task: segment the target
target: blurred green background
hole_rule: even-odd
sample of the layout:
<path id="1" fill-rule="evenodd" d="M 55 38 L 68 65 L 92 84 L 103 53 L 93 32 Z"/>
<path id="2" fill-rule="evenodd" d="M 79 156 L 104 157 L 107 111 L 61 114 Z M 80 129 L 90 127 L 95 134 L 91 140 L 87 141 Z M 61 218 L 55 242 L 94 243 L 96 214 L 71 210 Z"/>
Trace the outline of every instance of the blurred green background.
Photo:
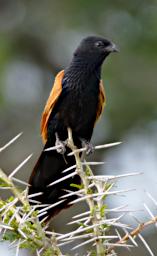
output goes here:
<path id="1" fill-rule="evenodd" d="M 132 171 L 132 167 L 147 174 L 141 180 L 142 189 L 149 187 L 154 188 L 153 195 L 156 196 L 157 149 L 157 107 L 156 103 L 157 93 L 157 1 L 149 0 L 116 0 L 97 1 L 89 0 L 66 1 L 48 0 L 43 1 L 27 0 L 0 0 L 0 135 L 0 147 L 22 130 L 24 135 L 0 156 L 1 166 L 8 174 L 29 154 L 33 152 L 34 156 L 24 169 L 17 175 L 23 179 L 28 179 L 31 170 L 42 148 L 39 125 L 41 113 L 52 86 L 53 80 L 57 72 L 69 64 L 73 52 L 83 37 L 90 35 L 100 35 L 110 39 L 120 47 L 120 53 L 109 56 L 103 67 L 103 77 L 107 98 L 107 105 L 104 113 L 94 132 L 93 141 L 100 144 L 117 140 L 122 140 L 124 145 L 95 156 L 98 158 L 104 158 L 108 165 L 105 169 L 105 173 L 117 170 Z M 140 248 L 133 251 L 130 255 L 147 255 L 144 249 Z M 157 252 L 152 231 L 148 237 L 153 249 Z M 77 208 L 70 210 L 64 214 L 64 221 L 69 220 L 70 216 Z M 62 226 L 62 213 L 59 219 Z M 124 251 L 120 255 L 129 255 Z M 134 201 L 133 195 L 129 200 Z M 141 183 L 139 178 L 137 186 Z"/>

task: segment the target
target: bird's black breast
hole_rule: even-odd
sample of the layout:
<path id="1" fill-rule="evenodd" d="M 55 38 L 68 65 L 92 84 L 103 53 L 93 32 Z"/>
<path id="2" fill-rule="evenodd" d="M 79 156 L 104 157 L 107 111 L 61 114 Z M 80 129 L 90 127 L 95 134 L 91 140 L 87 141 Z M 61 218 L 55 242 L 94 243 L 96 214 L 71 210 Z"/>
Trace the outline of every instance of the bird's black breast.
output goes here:
<path id="1" fill-rule="evenodd" d="M 94 124 L 96 117 L 98 103 L 99 89 L 99 79 L 94 73 L 89 75 L 85 74 L 85 75 L 82 74 L 69 77 L 66 73 L 63 79 L 62 88 L 62 92 L 57 103 L 50 116 L 49 124 L 48 125 L 48 129 L 49 133 L 52 133 L 52 126 L 55 125 L 55 128 L 61 138 L 64 139 L 63 137 L 67 136 L 67 127 L 71 128 L 74 134 L 83 139 L 90 140 L 92 135 Z"/>

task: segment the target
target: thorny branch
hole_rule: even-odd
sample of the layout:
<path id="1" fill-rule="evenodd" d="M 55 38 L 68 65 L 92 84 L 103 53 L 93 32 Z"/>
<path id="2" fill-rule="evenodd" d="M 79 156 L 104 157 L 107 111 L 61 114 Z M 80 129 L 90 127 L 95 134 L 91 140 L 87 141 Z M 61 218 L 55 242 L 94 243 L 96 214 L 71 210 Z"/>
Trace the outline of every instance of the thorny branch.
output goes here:
<path id="1" fill-rule="evenodd" d="M 101 212 L 101 207 L 103 206 L 102 197 L 99 199 L 98 203 L 99 209 L 96 209 L 96 206 L 92 197 L 86 197 L 86 201 L 88 204 L 90 211 L 90 215 L 91 215 L 89 219 L 91 219 L 93 225 L 95 225 L 93 228 L 94 231 L 96 247 L 97 255 L 104 256 L 105 254 L 105 247 L 104 247 L 102 238 L 99 237 L 103 234 L 102 233 L 101 230 L 98 224 L 102 221 Z M 83 166 L 82 166 L 80 157 L 79 152 L 75 149 L 77 149 L 75 145 L 74 144 L 72 136 L 72 131 L 69 127 L 68 129 L 68 145 L 69 147 L 72 151 L 75 157 L 76 163 L 76 169 L 77 173 L 81 178 L 83 184 L 84 190 L 84 194 L 87 195 L 89 194 L 89 183 L 88 177 L 83 169 Z M 90 168 L 88 168 L 89 174 L 90 176 L 94 176 Z M 98 187 L 98 192 L 100 193 L 104 190 L 100 187 Z"/>
<path id="2" fill-rule="evenodd" d="M 78 203 L 84 200 L 89 207 L 88 211 L 76 215 L 68 224 L 77 224 L 78 226 L 75 230 L 65 234 L 56 233 L 48 230 L 48 224 L 44 224 L 44 220 L 46 217 L 41 221 L 38 220 L 39 216 L 46 215 L 48 209 L 53 207 L 57 204 L 45 205 L 41 205 L 37 201 L 35 206 L 30 206 L 29 202 L 33 200 L 34 194 L 27 196 L 27 187 L 29 184 L 14 177 L 21 168 L 30 159 L 31 155 L 29 156 L 8 176 L 0 169 L 0 190 L 9 189 L 14 196 L 5 200 L 0 199 L 0 231 L 3 239 L 10 241 L 11 245 L 16 246 L 16 255 L 18 256 L 20 248 L 34 249 L 37 256 L 51 256 L 49 255 L 63 256 L 60 247 L 83 239 L 84 241 L 76 245 L 72 250 L 76 249 L 90 243 L 92 246 L 87 255 L 93 255 L 90 253 L 94 253 L 99 256 L 111 256 L 116 255 L 114 250 L 118 247 L 130 248 L 134 246 L 137 246 L 136 237 L 139 237 L 148 251 L 150 255 L 154 256 L 153 252 L 141 234 L 142 231 L 149 226 L 157 223 L 157 216 L 154 215 L 145 203 L 144 206 L 151 219 L 143 223 L 139 223 L 137 227 L 129 231 L 131 228 L 127 225 L 120 222 L 125 213 L 132 213 L 124 205 L 111 209 L 109 209 L 105 202 L 106 197 L 113 194 L 117 195 L 131 191 L 130 189 L 124 190 L 114 190 L 114 185 L 117 179 L 119 179 L 135 175 L 139 175 L 141 173 L 129 173 L 115 176 L 113 175 L 94 175 L 90 167 L 89 166 L 103 164 L 102 162 L 87 162 L 80 156 L 80 152 L 86 151 L 86 148 L 77 149 L 74 144 L 71 129 L 68 129 L 68 135 L 67 146 L 73 151 L 68 155 L 74 155 L 76 161 L 75 165 L 63 171 L 65 173 L 74 169 L 74 172 L 67 174 L 62 178 L 48 185 L 50 186 L 60 182 L 64 179 L 65 180 L 74 175 L 78 174 L 82 181 L 82 186 L 76 191 L 67 191 L 68 193 L 63 196 L 59 202 L 56 203 L 59 204 L 69 196 L 77 195 L 79 199 L 75 199 L 72 203 Z M 21 132 L 5 145 L 0 148 L 0 153 L 4 150 L 20 137 Z M 120 144 L 119 142 L 96 146 L 95 149 L 106 148 Z M 157 201 L 148 192 L 147 195 L 157 208 Z M 120 214 L 117 218 L 109 218 L 109 213 L 112 212 Z M 25 186 L 24 191 L 15 186 L 14 181 Z M 118 235 L 108 235 L 108 230 L 109 232 L 112 226 Z M 122 238 L 117 229 L 118 228 L 126 233 Z M 56 150 L 57 147 L 53 147 L 46 150 Z M 36 209 L 41 207 L 41 210 L 36 211 Z M 127 244 L 129 240 L 132 244 Z"/>
<path id="3" fill-rule="evenodd" d="M 146 228 L 149 226 L 157 223 L 157 217 L 156 215 L 153 219 L 143 223 L 141 223 L 134 229 L 130 232 L 128 233 L 124 236 L 118 241 L 117 240 L 116 245 L 121 244 L 126 244 L 127 242 L 130 238 L 130 236 L 134 239 Z M 114 245 L 108 249 L 107 252 L 110 253 L 115 247 Z"/>

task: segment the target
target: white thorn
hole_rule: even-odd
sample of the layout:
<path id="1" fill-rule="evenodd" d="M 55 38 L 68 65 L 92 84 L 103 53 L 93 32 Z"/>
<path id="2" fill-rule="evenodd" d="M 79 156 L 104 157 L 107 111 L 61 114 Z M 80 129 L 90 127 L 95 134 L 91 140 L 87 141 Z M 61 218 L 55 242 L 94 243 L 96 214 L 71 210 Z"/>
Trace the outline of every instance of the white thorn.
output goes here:
<path id="1" fill-rule="evenodd" d="M 34 197 L 39 196 L 43 194 L 43 192 L 36 192 L 38 193 L 34 193 L 29 195 L 28 196 L 29 199 Z"/>
<path id="2" fill-rule="evenodd" d="M 88 179 L 92 179 L 103 180 L 101 181 L 106 180 L 104 181 L 108 180 L 107 181 L 109 180 L 123 178 L 130 176 L 134 176 L 144 174 L 141 172 L 131 172 L 133 173 L 129 173 L 120 175 L 101 175 L 89 176 Z"/>
<path id="3" fill-rule="evenodd" d="M 77 164 L 73 165 L 63 170 L 62 173 L 65 173 L 77 167 L 76 165 Z"/>
<path id="4" fill-rule="evenodd" d="M 22 131 L 21 133 L 20 133 L 17 135 L 15 137 L 2 147 L 0 148 L 0 152 L 1 152 L 9 146 L 20 137 L 23 133 Z"/>
<path id="5" fill-rule="evenodd" d="M 61 198 L 65 198 L 75 195 L 80 196 L 84 196 L 80 193 L 85 192 L 85 189 L 79 189 L 76 191 L 72 191 L 65 189 L 63 190 L 66 192 L 68 192 L 68 194 L 66 194 L 60 197 Z M 90 188 L 94 186 L 93 182 L 92 184 L 91 184 L 87 187 Z"/>
<path id="6" fill-rule="evenodd" d="M 93 233 L 89 233 L 87 234 L 86 234 L 74 236 L 67 238 L 63 239 L 62 241 L 76 240 L 77 239 L 89 238 L 93 237 Z"/>
<path id="7" fill-rule="evenodd" d="M 90 214 L 90 211 L 86 211 L 88 212 L 84 212 L 80 214 L 78 214 L 72 217 L 73 218 L 75 219 L 76 218 Z"/>
<path id="8" fill-rule="evenodd" d="M 118 230 L 116 228 L 115 230 L 120 241 L 122 238 Z"/>
<path id="9" fill-rule="evenodd" d="M 148 192 L 145 193 L 148 195 L 148 196 L 157 207 L 157 202 L 152 195 Z"/>
<path id="10" fill-rule="evenodd" d="M 97 239 L 97 237 L 93 237 L 95 238 L 92 238 L 84 242 L 77 245 L 70 250 L 74 250 L 80 247 L 93 241 Z"/>
<path id="11" fill-rule="evenodd" d="M 87 165 L 94 165 L 92 166 L 97 165 L 102 165 L 106 162 L 96 162 L 92 161 L 94 162 L 82 162 L 82 165 L 86 166 Z"/>
<path id="12" fill-rule="evenodd" d="M 44 232 L 48 235 L 54 236 L 59 235 L 63 235 L 60 233 L 53 232 L 51 231 L 47 230 Z"/>
<path id="13" fill-rule="evenodd" d="M 21 239 L 19 239 L 19 241 L 16 247 L 16 252 L 15 256 L 18 256 L 19 255 L 19 251 Z"/>
<path id="14" fill-rule="evenodd" d="M 53 182 L 46 186 L 49 187 L 61 182 L 62 181 L 74 176 L 75 175 L 77 174 L 76 170 L 75 172 L 69 174 Z"/>
<path id="15" fill-rule="evenodd" d="M 9 226 L 10 224 L 15 217 L 18 221 L 21 221 L 21 218 L 18 214 L 19 209 L 17 207 L 14 211 L 14 212 L 10 219 L 8 223 Z"/>
<path id="16" fill-rule="evenodd" d="M 122 143 L 123 142 L 114 142 L 116 143 L 112 143 L 101 145 L 95 146 L 94 148 L 95 150 L 100 149 L 107 148 L 111 147 L 116 146 Z M 87 150 L 87 148 L 85 147 L 83 148 L 74 150 L 74 151 L 68 154 L 68 156 L 74 155 L 76 153 L 82 152 Z"/>
<path id="17" fill-rule="evenodd" d="M 36 248 L 36 252 L 37 256 L 41 256 L 38 250 Z"/>
<path id="18" fill-rule="evenodd" d="M 39 251 L 40 254 L 44 249 L 44 247 L 42 247 Z"/>
<path id="19" fill-rule="evenodd" d="M 152 256 L 156 256 L 154 254 L 150 248 L 148 244 L 145 240 L 141 234 L 138 234 L 138 236 L 141 240 L 146 248 L 150 254 Z"/>
<path id="20" fill-rule="evenodd" d="M 61 147 L 61 145 L 57 145 L 57 146 L 50 147 L 45 149 L 44 151 L 47 152 L 45 151 L 50 151 L 58 149 L 62 148 Z"/>
<path id="21" fill-rule="evenodd" d="M 108 246 L 121 247 L 126 247 L 124 248 L 131 247 L 135 247 L 133 245 L 125 244 L 112 243 L 106 242 L 105 245 Z"/>
<path id="22" fill-rule="evenodd" d="M 19 183 L 27 186 L 32 186 L 26 182 L 21 180 L 14 177 L 12 177 L 12 180 Z"/>
<path id="23" fill-rule="evenodd" d="M 40 222 L 40 224 L 41 224 L 46 221 L 46 220 L 48 217 L 49 216 L 45 216 Z"/>
<path id="24" fill-rule="evenodd" d="M 41 202 L 36 200 L 30 199 L 28 201 L 34 204 L 35 203 L 36 204 L 40 204 Z"/>
<path id="25" fill-rule="evenodd" d="M 47 211 L 45 211 L 37 215 L 37 218 L 39 218 L 44 215 L 47 214 Z"/>
<path id="26" fill-rule="evenodd" d="M 29 213 L 24 216 L 23 217 L 21 221 L 21 223 L 27 221 L 28 217 L 35 211 L 35 207 L 33 207 L 29 212 Z"/>
<path id="27" fill-rule="evenodd" d="M 154 221 L 155 220 L 156 220 L 156 218 L 155 217 L 147 205 L 144 203 L 144 206 L 148 213 Z M 156 221 L 155 221 L 154 226 L 155 224 L 156 229 L 157 228 L 157 224 Z"/>
<path id="28" fill-rule="evenodd" d="M 21 168 L 27 161 L 28 163 L 28 161 L 32 156 L 34 154 L 30 154 L 18 167 L 14 169 L 10 175 L 9 174 L 8 178 L 12 178 Z"/>
<path id="29" fill-rule="evenodd" d="M 144 203 L 144 206 L 148 213 L 151 217 L 153 219 L 155 219 L 155 217 L 147 205 L 147 204 Z"/>
<path id="30" fill-rule="evenodd" d="M 0 222 L 0 227 L 4 229 L 13 230 L 15 230 L 13 228 L 5 224 L 1 223 Z"/>
<path id="31" fill-rule="evenodd" d="M 7 186 L 9 187 L 0 187 L 1 190 L 8 190 L 9 188 L 9 190 L 13 188 L 11 187 Z"/>
<path id="32" fill-rule="evenodd" d="M 53 204 L 38 211 L 40 213 L 41 213 L 50 209 L 60 204 L 66 200 L 62 200 Z"/>
<path id="33" fill-rule="evenodd" d="M 33 209 L 40 208 L 46 207 L 52 205 L 50 204 L 40 204 L 32 206 L 35 208 Z"/>
<path id="34" fill-rule="evenodd" d="M 23 231 L 19 228 L 18 229 L 19 234 L 20 233 L 23 238 L 27 239 L 27 237 Z"/>
<path id="35" fill-rule="evenodd" d="M 8 203 L 6 208 L 2 215 L 3 216 L 7 215 L 6 214 L 10 209 L 11 208 L 18 202 L 18 198 L 15 198 L 12 202 Z"/>
<path id="36" fill-rule="evenodd" d="M 73 240 L 69 241 L 68 241 L 57 244 L 59 247 L 69 244 L 74 241 L 71 241 Z"/>
<path id="37" fill-rule="evenodd" d="M 92 216 L 86 216 L 88 217 L 81 218 L 74 221 L 72 221 L 66 224 L 69 225 L 77 223 L 84 221 L 88 219 L 91 220 Z"/>
<path id="38" fill-rule="evenodd" d="M 14 242 L 9 243 L 9 246 L 7 247 L 11 248 L 17 241 L 17 240 L 12 241 Z"/>
<path id="39" fill-rule="evenodd" d="M 129 238 L 132 243 L 137 247 L 138 247 L 138 245 L 135 240 L 125 228 L 123 228 L 123 229 L 125 233 Z"/>

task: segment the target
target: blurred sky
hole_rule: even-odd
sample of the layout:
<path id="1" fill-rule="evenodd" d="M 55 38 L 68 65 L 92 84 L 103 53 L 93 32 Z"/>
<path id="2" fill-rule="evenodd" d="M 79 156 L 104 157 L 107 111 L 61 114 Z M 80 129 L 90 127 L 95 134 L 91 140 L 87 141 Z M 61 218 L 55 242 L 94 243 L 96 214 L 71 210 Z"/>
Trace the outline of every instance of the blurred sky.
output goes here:
<path id="1" fill-rule="evenodd" d="M 102 76 L 104 81 L 107 98 L 107 105 L 101 120 L 96 127 L 93 138 L 94 143 L 111 142 L 117 140 L 123 141 L 123 145 L 116 148 L 103 152 L 96 156 L 99 160 L 104 158 L 107 163 L 101 171 L 114 174 L 130 172 L 135 170 L 144 172 L 143 177 L 132 179 L 128 178 L 121 186 L 130 187 L 134 186 L 138 188 L 137 199 L 134 193 L 127 198 L 133 208 L 145 200 L 144 190 L 149 188 L 155 197 L 157 193 L 156 179 L 157 165 L 157 107 L 156 103 L 157 83 L 157 0 L 138 0 L 134 1 L 120 0 L 115 1 L 111 0 L 101 1 L 86 0 L 68 1 L 47 0 L 43 1 L 27 0 L 0 0 L 0 121 L 0 145 L 4 144 L 21 131 L 25 134 L 11 147 L 0 155 L 0 159 L 2 168 L 9 174 L 29 153 L 34 153 L 33 158 L 19 174 L 20 178 L 27 179 L 42 147 L 39 126 L 40 118 L 44 105 L 52 86 L 53 79 L 57 72 L 69 64 L 74 50 L 84 36 L 93 35 L 100 35 L 108 38 L 115 42 L 120 49 L 120 53 L 110 56 L 105 63 Z"/>

